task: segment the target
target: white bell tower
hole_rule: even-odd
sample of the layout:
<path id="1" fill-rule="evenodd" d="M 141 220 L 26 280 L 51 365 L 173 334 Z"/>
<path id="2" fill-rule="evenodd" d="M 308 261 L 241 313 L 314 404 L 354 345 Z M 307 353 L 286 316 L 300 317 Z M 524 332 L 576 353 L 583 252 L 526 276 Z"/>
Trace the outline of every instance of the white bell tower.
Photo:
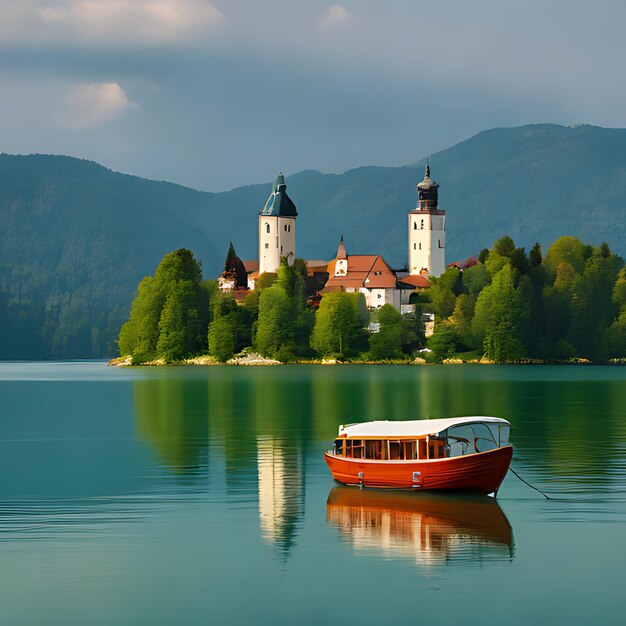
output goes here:
<path id="1" fill-rule="evenodd" d="M 418 207 L 408 213 L 409 243 L 409 274 L 414 275 L 421 274 L 439 276 L 445 271 L 445 211 L 438 208 L 438 184 L 430 178 L 430 166 L 427 162 L 424 180 L 417 185 L 418 195 Z"/>
<path id="2" fill-rule="evenodd" d="M 283 174 L 281 172 L 274 182 L 271 193 L 264 207 L 259 214 L 259 274 L 277 272 L 282 257 L 286 257 L 291 266 L 295 260 L 295 229 L 297 213 L 296 207 L 286 193 L 286 186 Z"/>

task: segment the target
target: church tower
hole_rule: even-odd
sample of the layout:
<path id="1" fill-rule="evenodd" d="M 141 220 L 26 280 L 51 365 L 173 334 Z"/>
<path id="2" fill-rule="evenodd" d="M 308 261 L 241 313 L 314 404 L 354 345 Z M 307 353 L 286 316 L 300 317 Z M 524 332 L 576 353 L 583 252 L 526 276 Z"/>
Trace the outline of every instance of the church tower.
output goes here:
<path id="1" fill-rule="evenodd" d="M 286 257 L 291 266 L 295 260 L 295 228 L 297 213 L 296 207 L 286 193 L 286 186 L 283 174 L 279 173 L 273 184 L 272 191 L 264 207 L 259 214 L 259 274 L 277 272 L 280 265 L 281 257 Z"/>
<path id="2" fill-rule="evenodd" d="M 440 276 L 445 270 L 445 211 L 438 208 L 438 184 L 430 178 L 430 166 L 427 161 L 424 179 L 417 185 L 418 197 L 418 207 L 408 213 L 409 241 L 409 274 L 414 275 L 424 274 L 436 276 Z"/>

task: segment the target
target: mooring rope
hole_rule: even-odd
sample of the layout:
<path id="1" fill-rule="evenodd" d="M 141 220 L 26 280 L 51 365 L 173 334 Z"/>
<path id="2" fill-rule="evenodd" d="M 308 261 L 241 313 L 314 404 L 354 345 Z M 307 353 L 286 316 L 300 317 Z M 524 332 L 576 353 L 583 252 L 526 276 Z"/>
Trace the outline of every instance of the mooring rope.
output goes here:
<path id="1" fill-rule="evenodd" d="M 511 467 L 509 467 L 509 470 L 519 479 L 528 486 L 542 494 L 546 499 L 551 499 L 548 495 L 538 488 L 534 486 L 528 482 L 523 478 Z"/>

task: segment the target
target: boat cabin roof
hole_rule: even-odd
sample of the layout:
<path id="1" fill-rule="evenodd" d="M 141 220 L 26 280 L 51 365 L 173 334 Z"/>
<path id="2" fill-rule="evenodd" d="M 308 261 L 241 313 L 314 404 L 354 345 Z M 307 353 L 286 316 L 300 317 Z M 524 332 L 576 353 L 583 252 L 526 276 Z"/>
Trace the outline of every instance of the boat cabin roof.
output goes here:
<path id="1" fill-rule="evenodd" d="M 345 436 L 350 438 L 369 437 L 389 438 L 400 437 L 413 437 L 417 438 L 439 433 L 453 426 L 471 423 L 496 423 L 510 426 L 509 422 L 502 418 L 479 416 L 403 421 L 373 421 L 339 426 L 339 436 Z"/>

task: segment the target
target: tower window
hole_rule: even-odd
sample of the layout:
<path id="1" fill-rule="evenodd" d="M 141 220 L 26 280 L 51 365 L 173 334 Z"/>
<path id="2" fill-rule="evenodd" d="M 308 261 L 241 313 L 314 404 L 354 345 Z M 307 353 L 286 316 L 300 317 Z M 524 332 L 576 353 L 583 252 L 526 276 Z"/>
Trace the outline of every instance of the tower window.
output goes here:
<path id="1" fill-rule="evenodd" d="M 284 231 L 287 232 L 287 226 L 285 223 L 284 227 Z"/>
<path id="2" fill-rule="evenodd" d="M 424 229 L 424 221 L 422 218 L 421 223 L 421 229 Z"/>
<path id="3" fill-rule="evenodd" d="M 443 248 L 443 246 L 441 240 L 438 240 L 438 244 L 439 248 Z"/>
<path id="4" fill-rule="evenodd" d="M 419 247 L 420 251 L 422 249 L 422 245 L 420 242 Z"/>
<path id="5" fill-rule="evenodd" d="M 417 222 L 414 222 L 413 226 L 414 230 L 417 230 Z"/>
<path id="6" fill-rule="evenodd" d="M 414 243 L 414 250 L 417 249 L 417 245 L 418 244 Z"/>
<path id="7" fill-rule="evenodd" d="M 267 243 L 265 243 L 265 248 L 268 249 L 269 248 L 269 244 Z"/>
<path id="8" fill-rule="evenodd" d="M 270 233 L 270 225 L 268 222 L 266 225 L 266 232 L 269 233 Z"/>

